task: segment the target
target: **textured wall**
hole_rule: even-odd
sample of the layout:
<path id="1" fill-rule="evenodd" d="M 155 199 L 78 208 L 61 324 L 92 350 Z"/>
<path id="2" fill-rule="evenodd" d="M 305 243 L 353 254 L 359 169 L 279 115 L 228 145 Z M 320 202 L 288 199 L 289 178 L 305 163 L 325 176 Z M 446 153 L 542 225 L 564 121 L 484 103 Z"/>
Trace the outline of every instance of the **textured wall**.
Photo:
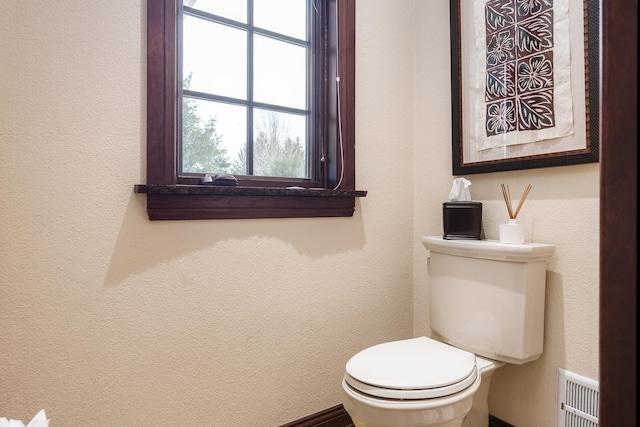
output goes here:
<path id="1" fill-rule="evenodd" d="M 357 203 L 354 218 L 148 222 L 143 195 L 133 194 L 133 186 L 145 177 L 145 1 L 0 2 L 0 415 L 26 420 L 44 407 L 54 426 L 172 425 L 275 426 L 339 403 L 339 387 L 345 361 L 359 349 L 378 342 L 428 334 L 426 255 L 419 236 L 440 233 L 440 208 L 451 186 L 448 1 L 411 1 L 357 0 L 357 86 L 356 91 L 357 187 L 370 192 Z M 597 378 L 597 266 L 598 224 L 597 164 L 472 177 L 472 195 L 485 203 L 487 237 L 493 237 L 504 212 L 498 183 L 507 182 L 517 189 L 530 182 L 534 186 L 521 215 L 535 225 L 535 240 L 558 244 L 558 253 L 549 265 L 546 348 L 542 359 L 525 367 L 507 367 L 495 374 L 490 406 L 497 416 L 520 427 L 552 425 L 556 366 Z"/>
<path id="2" fill-rule="evenodd" d="M 359 40 L 358 188 L 370 191 L 368 197 L 358 201 L 354 218 L 148 222 L 143 195 L 133 194 L 133 184 L 143 182 L 145 159 L 145 3 L 126 0 L 91 2 L 71 1 L 0 3 L 0 181 L 2 185 L 0 225 L 0 415 L 26 420 L 45 407 L 53 426 L 275 426 L 338 404 L 341 377 L 347 359 L 364 346 L 412 335 L 412 215 L 410 191 L 399 191 L 399 183 L 411 183 L 411 79 L 380 91 L 381 84 L 399 66 L 411 73 L 411 10 L 395 8 L 390 0 L 359 4 L 359 32 L 378 36 L 381 26 L 389 37 L 385 45 Z M 399 169 L 393 180 L 384 172 Z M 391 54 L 394 62 L 380 61 Z M 409 41 L 404 50 L 394 48 Z"/>

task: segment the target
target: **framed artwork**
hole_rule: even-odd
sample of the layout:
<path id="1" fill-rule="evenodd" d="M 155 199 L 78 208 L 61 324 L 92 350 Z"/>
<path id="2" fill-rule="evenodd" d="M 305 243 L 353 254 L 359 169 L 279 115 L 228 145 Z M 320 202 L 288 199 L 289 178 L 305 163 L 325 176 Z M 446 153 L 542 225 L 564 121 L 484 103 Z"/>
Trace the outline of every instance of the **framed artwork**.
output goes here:
<path id="1" fill-rule="evenodd" d="M 453 175 L 459 175 L 599 162 L 599 5 L 597 0 L 450 0 L 452 77 L 452 133 Z"/>

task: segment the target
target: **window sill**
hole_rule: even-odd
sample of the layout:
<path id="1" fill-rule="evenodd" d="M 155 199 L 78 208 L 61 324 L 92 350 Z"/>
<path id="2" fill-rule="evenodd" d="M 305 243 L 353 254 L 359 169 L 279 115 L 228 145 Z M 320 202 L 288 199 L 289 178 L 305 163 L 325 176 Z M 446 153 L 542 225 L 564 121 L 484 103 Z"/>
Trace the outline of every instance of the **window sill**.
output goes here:
<path id="1" fill-rule="evenodd" d="M 331 217 L 352 217 L 355 207 L 355 197 L 366 197 L 366 191 L 350 190 L 330 190 L 322 189 L 228 186 L 192 185 L 134 185 L 134 192 L 147 194 L 147 212 L 150 220 L 235 219 L 264 218 Z"/>

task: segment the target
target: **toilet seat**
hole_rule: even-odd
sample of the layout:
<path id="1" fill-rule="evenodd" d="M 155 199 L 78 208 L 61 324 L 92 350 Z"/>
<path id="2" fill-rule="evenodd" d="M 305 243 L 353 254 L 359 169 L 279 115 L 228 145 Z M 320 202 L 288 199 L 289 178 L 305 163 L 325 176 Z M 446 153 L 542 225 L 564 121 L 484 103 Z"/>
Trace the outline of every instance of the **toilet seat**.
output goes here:
<path id="1" fill-rule="evenodd" d="M 466 389 L 476 382 L 478 375 L 475 355 L 471 353 L 426 337 L 420 337 L 374 345 L 354 355 L 347 363 L 344 380 L 352 389 L 372 396 L 390 399 L 408 400 L 431 399 L 451 395 Z"/>

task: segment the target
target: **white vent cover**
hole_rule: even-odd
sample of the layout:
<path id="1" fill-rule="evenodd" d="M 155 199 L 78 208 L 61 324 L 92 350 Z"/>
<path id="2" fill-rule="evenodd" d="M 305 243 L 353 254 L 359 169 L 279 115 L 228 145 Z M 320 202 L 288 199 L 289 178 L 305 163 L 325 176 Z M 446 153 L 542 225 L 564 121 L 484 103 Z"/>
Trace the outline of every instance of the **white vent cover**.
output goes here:
<path id="1" fill-rule="evenodd" d="M 593 380 L 563 369 L 558 367 L 557 413 L 556 427 L 597 427 L 599 423 L 599 383 Z"/>

